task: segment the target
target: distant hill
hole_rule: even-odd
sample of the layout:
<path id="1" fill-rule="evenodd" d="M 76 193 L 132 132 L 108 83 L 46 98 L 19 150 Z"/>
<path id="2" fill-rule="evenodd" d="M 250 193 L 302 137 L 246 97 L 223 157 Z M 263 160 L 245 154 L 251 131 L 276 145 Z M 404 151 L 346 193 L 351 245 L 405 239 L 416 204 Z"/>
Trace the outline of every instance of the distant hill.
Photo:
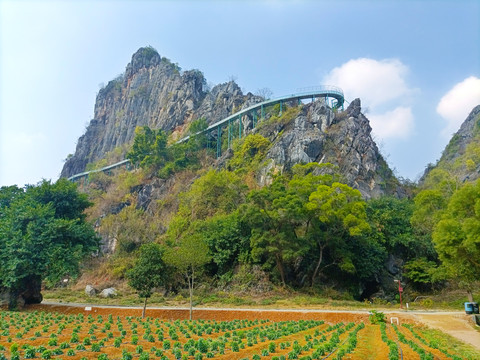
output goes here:
<path id="1" fill-rule="evenodd" d="M 429 165 L 420 181 L 420 186 L 428 186 L 428 181 L 434 169 L 443 170 L 452 176 L 456 178 L 459 183 L 477 180 L 480 176 L 480 105 L 477 105 L 470 113 L 459 129 L 454 135 L 444 150 L 441 157 L 436 164 Z"/>

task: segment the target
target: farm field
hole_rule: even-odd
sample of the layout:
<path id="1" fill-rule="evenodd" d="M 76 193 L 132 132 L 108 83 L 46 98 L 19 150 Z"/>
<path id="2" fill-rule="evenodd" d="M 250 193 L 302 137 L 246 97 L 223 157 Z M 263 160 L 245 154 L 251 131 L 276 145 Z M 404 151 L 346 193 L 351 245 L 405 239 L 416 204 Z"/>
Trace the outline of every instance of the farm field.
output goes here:
<path id="1" fill-rule="evenodd" d="M 387 324 L 373 325 L 363 316 L 352 316 L 352 321 L 343 321 L 331 314 L 323 319 L 280 320 L 281 312 L 271 320 L 252 317 L 234 320 L 175 320 L 150 317 L 145 318 L 108 313 L 108 309 L 88 313 L 77 310 L 70 313 L 49 312 L 36 310 L 27 312 L 0 312 L 0 359 L 132 359 L 259 359 L 326 359 L 387 359 L 478 359 L 478 353 L 458 348 L 444 339 L 433 338 L 426 329 L 415 324 L 405 323 L 398 326 Z"/>

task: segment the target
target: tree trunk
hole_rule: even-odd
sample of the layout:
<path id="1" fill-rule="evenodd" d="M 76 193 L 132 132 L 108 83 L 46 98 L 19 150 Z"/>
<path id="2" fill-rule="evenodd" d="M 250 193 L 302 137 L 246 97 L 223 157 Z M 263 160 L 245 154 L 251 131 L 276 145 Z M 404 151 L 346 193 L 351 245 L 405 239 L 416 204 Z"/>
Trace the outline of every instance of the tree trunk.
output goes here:
<path id="1" fill-rule="evenodd" d="M 190 310 L 189 314 L 190 320 L 192 320 L 193 308 L 193 295 L 194 277 L 194 270 L 192 266 L 191 282 L 189 281 L 190 300 Z"/>
<path id="2" fill-rule="evenodd" d="M 323 260 L 323 253 L 324 247 L 322 246 L 320 246 L 320 252 L 316 267 L 315 268 L 314 272 L 312 276 L 311 286 L 313 287 L 321 264 Z"/>
<path id="3" fill-rule="evenodd" d="M 285 275 L 282 261 L 281 260 L 279 255 L 276 255 L 276 259 L 277 267 L 280 273 L 281 279 L 284 288 L 285 287 L 286 287 Z"/>
<path id="4" fill-rule="evenodd" d="M 470 302 L 474 302 L 473 294 L 471 290 L 469 289 L 467 290 L 468 300 Z"/>
<path id="5" fill-rule="evenodd" d="M 142 313 L 142 318 L 145 318 L 146 311 L 147 299 L 149 298 L 145 297 L 144 305 Z"/>

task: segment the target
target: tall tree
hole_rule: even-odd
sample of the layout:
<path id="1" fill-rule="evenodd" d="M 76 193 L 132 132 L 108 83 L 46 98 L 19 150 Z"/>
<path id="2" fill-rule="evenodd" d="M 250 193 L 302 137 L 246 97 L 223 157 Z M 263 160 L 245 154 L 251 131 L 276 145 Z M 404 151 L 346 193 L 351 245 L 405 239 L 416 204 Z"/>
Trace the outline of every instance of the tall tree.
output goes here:
<path id="1" fill-rule="evenodd" d="M 259 190 L 253 191 L 249 194 L 249 204 L 243 208 L 244 219 L 252 227 L 251 240 L 252 256 L 254 260 L 259 261 L 263 258 L 268 262 L 273 262 L 278 271 L 283 287 L 287 282 L 287 276 L 286 269 L 287 263 L 292 262 L 303 254 L 307 249 L 297 231 L 300 224 L 303 220 L 302 213 L 302 201 L 298 197 L 288 191 L 288 183 L 286 178 L 282 176 L 278 176 L 274 180 L 272 184 Z"/>
<path id="2" fill-rule="evenodd" d="M 350 237 L 360 235 L 370 228 L 366 220 L 365 202 L 362 199 L 360 192 L 344 184 L 334 182 L 331 186 L 327 185 L 319 185 L 316 191 L 312 192 L 306 205 L 308 210 L 315 213 L 318 220 L 321 233 L 316 238 L 319 253 L 314 271 L 312 275 L 312 287 L 315 282 L 320 270 L 324 257 L 325 250 L 328 249 L 333 262 L 337 264 L 342 271 L 351 272 L 355 272 L 355 267 L 353 261 L 353 254 L 348 245 L 348 241 Z"/>
<path id="3" fill-rule="evenodd" d="M 474 281 L 478 280 L 478 275 L 480 272 L 480 179 L 474 184 L 466 184 L 454 193 L 450 199 L 447 208 L 443 213 L 441 220 L 434 226 L 433 240 L 440 259 L 447 270 L 452 277 L 460 280 L 460 284 L 466 288 L 470 301 L 474 301 L 471 287 Z"/>
<path id="4" fill-rule="evenodd" d="M 145 317 L 147 301 L 151 296 L 154 288 L 165 285 L 169 277 L 170 271 L 164 260 L 164 249 L 159 244 L 153 243 L 142 244 L 140 248 L 140 254 L 133 268 L 127 272 L 128 284 L 135 289 L 140 297 L 144 298 L 144 305 L 142 313 L 142 317 Z"/>
<path id="5" fill-rule="evenodd" d="M 79 264 L 82 258 L 98 250 L 98 239 L 91 225 L 86 222 L 83 212 L 90 204 L 84 195 L 77 192 L 76 185 L 65 179 L 61 179 L 52 185 L 49 181 L 43 181 L 37 186 L 28 186 L 26 191 L 14 191 L 10 188 L 0 188 L 0 198 L 4 199 L 0 208 L 0 277 L 0 287 L 6 288 L 11 295 L 10 307 L 15 308 L 18 296 L 22 294 L 27 301 L 42 301 L 38 298 L 40 281 L 44 280 L 49 284 L 55 284 L 64 276 L 68 275 L 74 277 L 79 273 Z M 36 289 L 35 299 L 30 298 L 31 294 L 27 294 L 32 288 Z"/>
<path id="6" fill-rule="evenodd" d="M 204 265 L 210 261 L 209 249 L 206 243 L 199 235 L 194 233 L 195 234 L 186 234 L 174 244 L 166 250 L 166 262 L 176 268 L 180 273 L 184 275 L 188 283 L 190 303 L 190 320 L 192 320 L 193 308 L 193 293 L 195 285 L 196 277 Z"/>
<path id="7" fill-rule="evenodd" d="M 135 164 L 137 164 L 142 167 L 151 168 L 157 171 L 159 167 L 164 165 L 167 160 L 168 162 L 169 155 L 167 147 L 167 134 L 161 129 L 153 130 L 146 126 L 135 128 L 135 134 L 134 143 L 131 150 L 125 155 Z"/>

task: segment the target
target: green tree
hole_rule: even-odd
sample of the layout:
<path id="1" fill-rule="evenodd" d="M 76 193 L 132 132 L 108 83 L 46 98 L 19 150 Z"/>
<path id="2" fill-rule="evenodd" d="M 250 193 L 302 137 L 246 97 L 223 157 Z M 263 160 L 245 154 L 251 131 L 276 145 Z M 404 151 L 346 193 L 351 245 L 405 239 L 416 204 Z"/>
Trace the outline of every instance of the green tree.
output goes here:
<path id="1" fill-rule="evenodd" d="M 126 157 L 132 161 L 132 163 L 137 164 L 144 168 L 152 168 L 157 171 L 162 166 L 169 160 L 169 153 L 167 147 L 167 134 L 161 129 L 153 130 L 146 126 L 135 128 L 135 134 L 134 143 L 131 150 L 127 153 Z"/>
<path id="2" fill-rule="evenodd" d="M 443 268 L 438 266 L 437 262 L 431 261 L 424 257 L 420 257 L 406 262 L 403 268 L 405 272 L 405 277 L 412 281 L 415 287 L 421 288 L 429 285 L 433 289 L 434 286 L 440 282 L 446 280 L 446 276 L 445 272 Z"/>
<path id="3" fill-rule="evenodd" d="M 128 284 L 135 289 L 140 297 L 145 299 L 142 313 L 142 317 L 145 317 L 147 301 L 151 296 L 154 288 L 165 285 L 169 277 L 170 271 L 164 260 L 164 249 L 159 244 L 153 243 L 149 243 L 141 245 L 139 256 L 135 263 L 133 268 L 127 272 Z"/>
<path id="4" fill-rule="evenodd" d="M 447 208 L 443 213 L 440 221 L 435 225 L 433 235 L 433 240 L 440 259 L 451 277 L 458 279 L 462 285 L 466 288 L 470 301 L 474 301 L 471 287 L 474 281 L 478 279 L 478 275 L 480 271 L 480 238 L 478 235 L 480 232 L 480 180 L 473 184 L 466 184 L 454 193 L 450 199 Z"/>
<path id="5" fill-rule="evenodd" d="M 411 258 L 422 256 L 432 259 L 436 259 L 436 254 L 430 239 L 420 236 L 418 232 L 415 232 L 412 222 L 415 205 L 413 201 L 407 198 L 400 199 L 389 196 L 384 196 L 379 198 L 368 200 L 366 209 L 368 220 L 372 229 L 368 236 L 372 237 L 375 241 L 383 246 L 389 254 L 396 254 L 407 260 Z M 420 217 L 417 212 L 416 219 Z"/>
<path id="6" fill-rule="evenodd" d="M 186 234 L 174 244 L 166 250 L 166 262 L 176 268 L 180 273 L 184 275 L 188 283 L 190 302 L 190 320 L 192 320 L 193 306 L 193 293 L 195 285 L 196 277 L 204 265 L 210 261 L 209 249 L 204 240 L 197 234 L 194 233 L 192 234 Z"/>
<path id="7" fill-rule="evenodd" d="M 287 281 L 287 276 L 286 269 L 287 263 L 291 262 L 298 258 L 307 250 L 304 246 L 302 239 L 296 231 L 303 219 L 302 214 L 302 202 L 295 194 L 289 193 L 287 188 L 288 184 L 287 179 L 282 176 L 278 176 L 273 181 L 271 185 L 258 190 L 251 191 L 248 197 L 250 203 L 242 209 L 243 217 L 252 229 L 251 234 L 251 248 L 252 258 L 256 261 L 261 261 L 263 257 L 267 262 L 273 262 L 279 273 L 282 284 L 285 286 Z"/>
<path id="8" fill-rule="evenodd" d="M 250 230 L 241 220 L 237 212 L 226 215 L 220 214 L 207 219 L 204 221 L 199 221 L 195 227 L 200 235 L 205 241 L 209 248 L 209 252 L 212 260 L 215 265 L 213 272 L 218 275 L 222 275 L 232 269 L 240 261 L 244 261 L 248 258 L 250 251 Z"/>
<path id="9" fill-rule="evenodd" d="M 359 191 L 341 183 L 335 182 L 331 185 L 319 185 L 316 190 L 310 196 L 306 208 L 315 214 L 322 232 L 316 238 L 318 246 L 318 255 L 316 265 L 312 277 L 312 285 L 314 284 L 322 263 L 325 249 L 328 249 L 333 260 L 339 267 L 343 271 L 352 273 L 356 271 L 353 261 L 353 254 L 348 245 L 348 241 L 350 237 L 357 237 L 366 232 L 369 228 L 366 218 L 366 205 L 361 196 Z"/>
<path id="10" fill-rule="evenodd" d="M 212 169 L 194 182 L 189 191 L 180 195 L 181 201 L 178 214 L 183 217 L 193 220 L 203 220 L 217 214 L 228 214 L 237 209 L 239 205 L 245 201 L 245 196 L 247 189 L 241 178 L 233 173 L 226 170 L 221 170 L 217 171 Z"/>
<path id="11" fill-rule="evenodd" d="M 238 169 L 247 166 L 251 167 L 256 165 L 258 162 L 264 158 L 271 144 L 269 140 L 259 134 L 250 134 L 242 140 L 238 142 L 234 142 L 234 156 L 228 163 L 229 168 Z"/>
<path id="12" fill-rule="evenodd" d="M 358 250 L 351 237 L 358 237 L 357 241 L 363 240 L 358 236 L 368 228 L 365 212 L 365 204 L 358 191 L 338 182 L 340 178 L 332 164 L 321 165 L 312 163 L 294 166 L 291 178 L 287 175 L 275 177 L 271 185 L 251 192 L 248 197 L 248 204 L 242 208 L 244 219 L 252 229 L 251 242 L 251 251 L 253 260 L 268 263 L 274 263 L 279 273 L 282 283 L 286 285 L 288 269 L 292 269 L 295 276 L 303 272 L 309 272 L 312 286 L 321 272 L 328 266 L 336 265 L 343 271 L 355 273 L 354 250 Z M 306 259 L 303 270 L 299 265 Z"/>
<path id="13" fill-rule="evenodd" d="M 38 301 L 42 299 L 29 299 L 28 293 L 33 288 L 39 289 L 40 283 L 43 279 L 50 285 L 57 283 L 62 277 L 68 275 L 73 277 L 78 274 L 80 260 L 98 250 L 99 240 L 90 224 L 86 223 L 83 211 L 90 205 L 85 194 L 79 194 L 75 184 L 65 179 L 61 179 L 53 184 L 44 180 L 37 186 L 28 186 L 25 192 L 10 188 L 0 188 L 0 199 L 3 199 L 0 210 L 0 279 L 0 287 L 6 288 L 11 295 L 10 308 L 15 308 L 18 296 L 27 297 L 27 301 Z"/>

